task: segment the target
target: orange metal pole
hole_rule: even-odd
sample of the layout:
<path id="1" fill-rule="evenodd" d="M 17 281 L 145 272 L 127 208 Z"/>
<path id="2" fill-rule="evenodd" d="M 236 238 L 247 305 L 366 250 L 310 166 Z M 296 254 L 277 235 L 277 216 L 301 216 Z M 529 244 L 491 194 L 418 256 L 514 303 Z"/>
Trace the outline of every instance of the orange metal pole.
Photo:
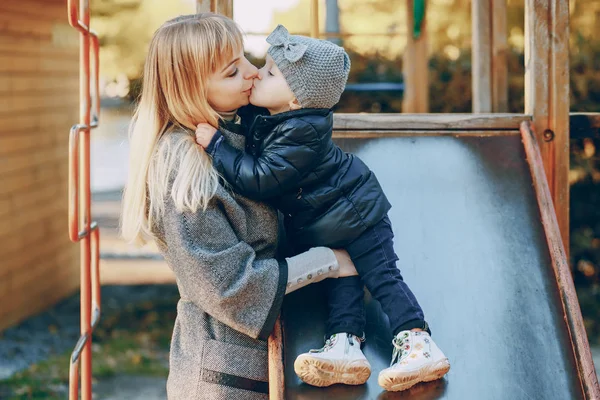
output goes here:
<path id="1" fill-rule="evenodd" d="M 90 179 L 89 174 L 90 152 L 90 106 L 89 102 L 90 96 L 90 59 L 89 55 L 90 45 L 89 34 L 81 34 L 80 39 L 80 121 L 86 128 L 80 141 L 80 187 L 82 191 L 80 197 L 82 212 L 80 216 L 84 231 L 89 232 L 91 219 L 90 204 Z M 90 239 L 86 234 L 80 241 L 80 288 L 81 304 L 80 331 L 82 335 L 86 334 L 90 328 L 91 322 L 91 310 Z M 82 400 L 91 400 L 92 387 L 91 380 L 92 371 L 91 360 L 91 344 L 88 336 L 83 348 L 81 364 L 82 388 L 81 396 Z M 89 0 L 80 0 L 80 18 L 89 31 Z"/>
<path id="2" fill-rule="evenodd" d="M 79 5 L 73 0 L 68 0 L 68 15 L 70 24 L 80 32 L 80 123 L 71 127 L 69 143 L 69 236 L 71 240 L 80 242 L 80 288 L 81 306 L 80 337 L 71 356 L 69 378 L 69 399 L 74 400 L 79 398 L 79 368 L 81 363 L 81 399 L 92 400 L 91 335 L 100 317 L 99 242 L 99 230 L 96 223 L 91 218 L 90 155 L 90 130 L 98 125 L 100 105 L 99 98 L 99 45 L 97 35 L 89 29 L 90 15 L 89 0 L 79 0 Z M 92 110 L 90 74 L 90 48 L 94 56 L 93 69 L 94 84 L 93 119 L 91 115 Z"/>

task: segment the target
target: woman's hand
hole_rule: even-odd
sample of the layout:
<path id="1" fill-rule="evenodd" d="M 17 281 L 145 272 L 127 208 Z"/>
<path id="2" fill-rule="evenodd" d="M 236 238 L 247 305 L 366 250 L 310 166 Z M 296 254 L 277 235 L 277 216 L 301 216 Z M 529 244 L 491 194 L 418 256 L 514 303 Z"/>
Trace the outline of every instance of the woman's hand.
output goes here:
<path id="1" fill-rule="evenodd" d="M 197 125 L 195 133 L 196 141 L 199 145 L 205 149 L 208 147 L 213 137 L 217 130 L 214 127 L 207 123 L 201 123 Z"/>
<path id="2" fill-rule="evenodd" d="M 339 266 L 338 277 L 345 277 L 358 275 L 354 264 L 346 250 L 332 249 L 336 257 Z"/>

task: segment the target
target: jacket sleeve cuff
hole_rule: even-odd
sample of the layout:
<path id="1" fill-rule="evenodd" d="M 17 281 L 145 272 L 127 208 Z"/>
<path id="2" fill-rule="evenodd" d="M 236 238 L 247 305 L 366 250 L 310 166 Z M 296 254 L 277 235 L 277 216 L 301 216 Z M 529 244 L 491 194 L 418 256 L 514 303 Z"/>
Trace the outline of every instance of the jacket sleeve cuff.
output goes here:
<path id="1" fill-rule="evenodd" d="M 276 320 L 280 313 L 283 301 L 285 295 L 288 278 L 288 267 L 287 262 L 284 260 L 279 262 L 280 266 L 279 271 L 279 276 L 277 289 L 272 306 L 268 314 L 264 324 L 258 336 L 258 339 L 267 340 L 274 327 Z"/>
<path id="2" fill-rule="evenodd" d="M 205 151 L 213 157 L 218 147 L 221 143 L 223 139 L 223 135 L 222 134 L 218 129 L 215 134 L 213 136 L 209 144 L 206 148 Z"/>

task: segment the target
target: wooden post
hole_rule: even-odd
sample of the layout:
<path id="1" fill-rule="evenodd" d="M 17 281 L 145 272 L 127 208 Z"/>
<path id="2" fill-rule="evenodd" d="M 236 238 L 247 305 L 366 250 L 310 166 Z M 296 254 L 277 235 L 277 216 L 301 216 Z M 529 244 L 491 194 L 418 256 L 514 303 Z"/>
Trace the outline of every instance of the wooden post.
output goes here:
<path id="1" fill-rule="evenodd" d="M 506 13 L 506 0 L 472 0 L 472 109 L 474 113 L 508 112 L 507 42 Z"/>
<path id="2" fill-rule="evenodd" d="M 429 109 L 428 59 L 428 48 L 426 28 L 426 18 L 423 19 L 420 37 L 414 38 L 413 34 L 414 16 L 413 12 L 414 6 L 414 0 L 407 0 L 407 25 L 408 29 L 407 38 L 407 45 L 404 53 L 403 60 L 404 90 L 402 109 L 403 113 L 426 113 Z"/>
<path id="3" fill-rule="evenodd" d="M 529 122 L 523 122 L 520 129 L 526 155 L 532 177 L 532 181 L 540 211 L 540 215 L 550 253 L 551 267 L 553 271 L 563 308 L 564 318 L 570 334 L 579 379 L 586 399 L 600 399 L 600 390 L 591 352 L 572 277 L 565 248 L 561 239 L 558 225 L 548 185 L 544 175 L 544 168 L 538 144 Z"/>
<path id="4" fill-rule="evenodd" d="M 507 40 L 507 0 L 492 0 L 491 14 L 492 26 L 492 72 L 492 112 L 508 112 L 508 76 L 507 53 L 508 49 Z"/>
<path id="5" fill-rule="evenodd" d="M 198 13 L 207 12 L 212 12 L 221 14 L 233 19 L 233 0 L 197 0 L 197 5 L 196 9 Z"/>
<path id="6" fill-rule="evenodd" d="M 310 33 L 311 37 L 316 38 L 320 37 L 319 36 L 319 12 L 318 7 L 319 1 L 317 0 L 311 0 L 310 7 L 311 16 L 310 29 Z"/>
<path id="7" fill-rule="evenodd" d="M 569 183 L 568 178 L 569 164 L 569 0 L 525 0 L 525 113 L 533 115 L 533 122 L 557 216 L 563 242 L 568 255 L 569 243 Z"/>
<path id="8" fill-rule="evenodd" d="M 283 329 L 281 321 L 281 317 L 278 317 L 274 326 L 273 332 L 271 334 L 268 339 L 268 354 L 269 376 L 269 400 L 285 400 L 284 362 L 283 347 Z"/>
<path id="9" fill-rule="evenodd" d="M 196 12 L 199 13 L 210 12 L 214 12 L 215 8 L 215 3 L 217 3 L 213 0 L 197 0 L 196 7 Z"/>

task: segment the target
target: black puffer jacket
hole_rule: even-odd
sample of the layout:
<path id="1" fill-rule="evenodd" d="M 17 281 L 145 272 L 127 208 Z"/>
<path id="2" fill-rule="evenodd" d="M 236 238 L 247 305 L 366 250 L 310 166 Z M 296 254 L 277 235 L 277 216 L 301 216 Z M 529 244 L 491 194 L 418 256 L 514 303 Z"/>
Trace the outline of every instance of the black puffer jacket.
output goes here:
<path id="1" fill-rule="evenodd" d="M 213 165 L 232 186 L 234 190 L 252 199 L 268 201 L 285 214 L 285 225 L 289 238 L 297 250 L 314 246 L 343 247 L 382 219 L 391 207 L 374 173 L 356 156 L 343 152 L 332 140 L 333 113 L 328 109 L 302 109 L 274 115 L 257 115 L 248 130 L 246 152 L 241 152 L 221 140 L 215 140 L 210 150 L 213 156 Z"/>

